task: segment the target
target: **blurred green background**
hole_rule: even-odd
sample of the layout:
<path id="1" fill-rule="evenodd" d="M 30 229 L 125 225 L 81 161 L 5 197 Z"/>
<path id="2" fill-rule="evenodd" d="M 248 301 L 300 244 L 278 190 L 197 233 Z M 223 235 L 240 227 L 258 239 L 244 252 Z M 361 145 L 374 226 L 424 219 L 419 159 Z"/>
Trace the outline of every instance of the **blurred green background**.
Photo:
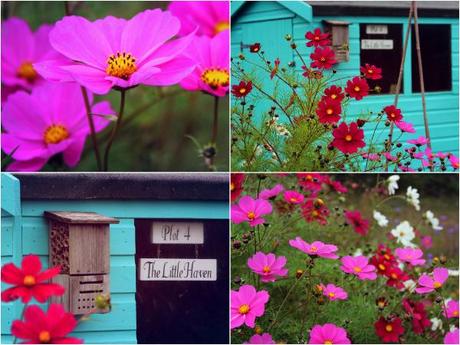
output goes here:
<path id="1" fill-rule="evenodd" d="M 193 136 L 202 146 L 210 142 L 214 103 L 214 97 L 200 92 L 188 92 L 177 86 L 162 88 L 140 86 L 130 90 L 127 94 L 124 122 L 111 150 L 109 166 L 110 171 L 206 171 L 207 167 L 196 146 L 186 135 Z M 159 8 L 167 8 L 168 2 L 163 1 L 87 1 L 83 2 L 67 2 L 73 13 L 93 20 L 110 15 L 118 17 L 129 18 L 146 9 Z M 28 21 L 34 31 L 43 23 L 53 23 L 65 15 L 66 2 L 49 1 L 45 2 L 39 1 L 2 1 L 2 20 L 12 16 L 20 17 Z M 228 96 L 219 98 L 219 127 L 218 131 L 216 164 L 217 170 L 228 171 L 229 161 L 229 133 Z M 96 171 L 97 167 L 89 137 L 81 161 L 75 169 L 69 169 L 64 165 L 60 156 L 53 157 L 43 171 L 64 171 L 68 170 L 87 171 Z M 113 90 L 110 94 L 96 97 L 96 101 L 106 99 L 110 101 L 114 110 L 118 112 L 120 94 Z M 100 142 L 107 138 L 109 132 L 107 128 L 104 132 L 97 134 Z"/>

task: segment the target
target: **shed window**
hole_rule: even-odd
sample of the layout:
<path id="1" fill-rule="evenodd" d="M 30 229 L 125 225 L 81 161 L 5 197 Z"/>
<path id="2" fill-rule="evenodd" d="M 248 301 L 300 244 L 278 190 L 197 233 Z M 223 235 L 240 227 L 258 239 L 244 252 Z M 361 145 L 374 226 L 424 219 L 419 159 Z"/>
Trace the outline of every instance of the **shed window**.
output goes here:
<path id="1" fill-rule="evenodd" d="M 388 94 L 395 93 L 402 56 L 402 24 L 363 24 L 360 24 L 360 58 L 361 66 L 367 63 L 382 68 L 382 72 L 383 78 L 379 80 L 368 80 L 368 83 L 371 88 L 379 87 L 381 94 Z M 401 90 L 403 90 L 403 84 L 401 84 Z"/>
<path id="2" fill-rule="evenodd" d="M 450 91 L 452 87 L 451 56 L 451 29 L 450 25 L 428 24 L 419 24 L 420 42 L 421 53 L 423 66 L 424 83 L 426 92 L 435 91 Z M 412 26 L 412 92 L 420 92 L 420 84 L 418 64 L 416 48 L 414 26 Z"/>

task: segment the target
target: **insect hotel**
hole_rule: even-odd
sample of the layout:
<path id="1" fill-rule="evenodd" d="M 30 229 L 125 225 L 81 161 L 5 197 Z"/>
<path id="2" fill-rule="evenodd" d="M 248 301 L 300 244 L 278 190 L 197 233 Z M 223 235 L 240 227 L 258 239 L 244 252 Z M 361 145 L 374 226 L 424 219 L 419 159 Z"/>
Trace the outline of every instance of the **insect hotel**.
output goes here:
<path id="1" fill-rule="evenodd" d="M 11 261 L 19 266 L 24 255 L 34 254 L 39 256 L 44 267 L 61 265 L 61 274 L 52 279 L 66 288 L 65 294 L 50 301 L 62 304 L 67 311 L 72 313 L 81 320 L 72 335 L 90 343 L 228 343 L 229 229 L 229 191 L 227 174 L 87 174 L 75 173 L 47 174 L 2 174 L 2 228 L 1 255 L 2 265 Z M 2 304 L 2 343 L 12 343 L 13 338 L 10 333 L 12 321 L 20 318 L 23 304 L 18 301 Z M 97 304 L 101 297 L 110 304 Z"/>

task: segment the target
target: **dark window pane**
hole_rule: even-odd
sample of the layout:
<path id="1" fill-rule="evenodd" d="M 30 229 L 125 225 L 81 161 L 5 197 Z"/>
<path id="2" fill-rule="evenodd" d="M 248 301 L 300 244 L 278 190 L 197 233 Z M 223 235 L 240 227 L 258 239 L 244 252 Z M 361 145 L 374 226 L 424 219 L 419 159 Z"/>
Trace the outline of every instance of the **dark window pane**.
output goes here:
<path id="1" fill-rule="evenodd" d="M 360 24 L 360 62 L 362 67 L 367 63 L 382 68 L 382 72 L 383 78 L 379 80 L 368 80 L 369 86 L 373 89 L 376 85 L 382 89 L 380 93 L 384 94 L 395 93 L 402 55 L 402 24 Z M 403 87 L 403 83 L 401 83 L 400 93 L 402 93 Z M 392 49 L 383 49 L 390 47 L 392 44 Z"/>
<path id="2" fill-rule="evenodd" d="M 422 59 L 425 91 L 450 91 L 452 87 L 451 54 L 451 29 L 450 25 L 427 24 L 419 25 L 420 41 L 420 48 Z M 412 92 L 420 92 L 420 85 L 418 64 L 416 48 L 414 26 L 412 26 Z"/>

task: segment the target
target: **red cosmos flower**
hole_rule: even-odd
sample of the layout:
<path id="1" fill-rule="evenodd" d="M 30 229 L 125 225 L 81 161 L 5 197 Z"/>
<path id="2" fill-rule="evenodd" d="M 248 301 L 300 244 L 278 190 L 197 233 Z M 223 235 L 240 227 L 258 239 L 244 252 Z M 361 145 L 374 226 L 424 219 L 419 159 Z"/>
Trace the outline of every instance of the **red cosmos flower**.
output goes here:
<path id="1" fill-rule="evenodd" d="M 250 46 L 249 48 L 251 53 L 256 53 L 260 51 L 260 47 L 261 47 L 260 43 L 255 43 L 251 45 Z"/>
<path id="2" fill-rule="evenodd" d="M 38 302 L 43 303 L 51 296 L 58 296 L 63 295 L 65 291 L 64 287 L 58 284 L 50 283 L 46 283 L 49 279 L 59 274 L 61 267 L 54 267 L 41 272 L 42 266 L 39 257 L 35 255 L 28 255 L 23 258 L 20 269 L 12 263 L 5 264 L 1 269 L 1 280 L 8 284 L 15 285 L 1 293 L 1 301 L 8 302 L 21 298 L 23 303 L 29 303 L 31 298 L 35 298 Z"/>
<path id="3" fill-rule="evenodd" d="M 402 118 L 401 110 L 397 108 L 393 105 L 389 105 L 391 106 L 387 106 L 384 108 L 384 112 L 386 113 L 388 120 L 393 122 L 397 122 L 401 121 L 403 117 Z"/>
<path id="4" fill-rule="evenodd" d="M 322 187 L 322 184 L 324 180 L 324 176 L 320 174 L 316 173 L 298 173 L 297 175 L 298 183 L 302 188 L 303 189 L 307 191 L 311 191 L 312 193 L 316 193 L 320 191 Z"/>
<path id="5" fill-rule="evenodd" d="M 389 287 L 390 286 L 394 287 L 398 289 L 402 289 L 405 287 L 404 286 L 403 282 L 407 281 L 409 278 L 409 276 L 397 266 L 391 266 L 384 274 L 388 279 L 386 283 Z"/>
<path id="6" fill-rule="evenodd" d="M 366 97 L 369 93 L 369 87 L 365 78 L 355 77 L 351 80 L 348 80 L 346 85 L 345 92 L 347 92 L 349 96 L 356 99 L 357 100 L 361 100 L 365 95 Z"/>
<path id="7" fill-rule="evenodd" d="M 330 34 L 328 33 L 322 33 L 320 29 L 321 28 L 317 28 L 312 32 L 307 32 L 304 37 L 310 41 L 306 43 L 307 47 L 312 47 L 312 46 L 316 47 L 321 46 L 327 46 L 331 44 L 331 41 L 329 40 Z"/>
<path id="8" fill-rule="evenodd" d="M 366 146 L 365 142 L 363 141 L 364 137 L 364 131 L 358 128 L 357 124 L 353 121 L 349 126 L 343 122 L 333 131 L 334 138 L 331 144 L 342 152 L 345 153 L 354 153 L 358 151 L 358 149 Z"/>
<path id="9" fill-rule="evenodd" d="M 327 207 L 322 199 L 317 198 L 313 200 L 311 199 L 301 206 L 302 214 L 307 222 L 312 222 L 316 221 L 322 225 L 327 225 L 327 218 L 330 214 L 330 210 Z"/>
<path id="10" fill-rule="evenodd" d="M 78 344 L 83 343 L 82 339 L 71 337 L 65 337 L 77 326 L 77 322 L 72 313 L 66 313 L 61 305 L 57 304 L 51 304 L 46 314 L 39 306 L 34 305 L 28 306 L 24 313 L 24 321 L 17 320 L 13 321 L 11 331 L 13 336 L 24 340 L 24 343 L 37 344 L 43 343 L 52 344 Z"/>
<path id="11" fill-rule="evenodd" d="M 317 47 L 315 50 L 309 57 L 313 60 L 310 66 L 313 68 L 325 69 L 329 69 L 333 67 L 331 66 L 337 63 L 335 59 L 335 55 L 334 51 L 330 48 L 329 47 L 321 48 Z"/>
<path id="12" fill-rule="evenodd" d="M 275 62 L 274 60 L 274 65 L 275 65 L 271 72 L 270 77 L 270 79 L 274 79 L 273 78 L 276 74 L 277 73 L 279 68 L 280 62 L 279 58 L 276 58 Z"/>
<path id="13" fill-rule="evenodd" d="M 321 100 L 318 104 L 316 111 L 320 123 L 336 123 L 341 119 L 340 115 L 342 110 L 341 107 L 341 102 L 327 98 Z"/>
<path id="14" fill-rule="evenodd" d="M 240 173 L 232 173 L 231 176 L 230 190 L 231 192 L 231 201 L 233 202 L 239 197 L 243 190 L 243 184 L 245 176 L 244 174 Z"/>
<path id="15" fill-rule="evenodd" d="M 239 98 L 247 96 L 251 91 L 252 89 L 252 83 L 251 81 L 245 82 L 246 81 L 242 81 L 237 85 L 233 85 L 232 88 L 232 93 L 235 97 Z"/>
<path id="16" fill-rule="evenodd" d="M 352 226 L 353 226 L 355 232 L 363 236 L 365 236 L 367 233 L 369 229 L 369 220 L 363 219 L 360 212 L 356 210 L 357 211 L 345 211 L 344 215 L 347 223 Z"/>
<path id="17" fill-rule="evenodd" d="M 392 267 L 397 266 L 397 262 L 389 247 L 379 244 L 376 254 L 369 260 L 371 264 L 376 267 L 378 274 L 385 275 L 387 271 L 389 271 Z"/>
<path id="18" fill-rule="evenodd" d="M 332 86 L 324 90 L 324 94 L 323 98 L 328 98 L 334 100 L 339 101 L 339 102 L 343 100 L 345 96 L 343 92 L 342 93 L 342 88 L 335 85 L 332 85 Z"/>
<path id="19" fill-rule="evenodd" d="M 336 192 L 341 193 L 347 193 L 348 191 L 347 187 L 346 187 L 339 181 L 332 180 L 327 174 L 324 178 L 323 182 L 328 185 L 332 187 Z"/>
<path id="20" fill-rule="evenodd" d="M 416 334 L 422 334 L 426 328 L 431 327 L 431 321 L 427 317 L 427 313 L 424 304 L 421 302 L 412 301 L 408 299 L 403 299 L 402 304 L 407 314 L 412 318 L 412 322 L 413 332 Z"/>
<path id="21" fill-rule="evenodd" d="M 376 333 L 384 343 L 395 343 L 399 342 L 399 338 L 404 332 L 404 328 L 403 328 L 401 319 L 398 317 L 391 317 L 386 320 L 383 316 L 374 324 Z"/>
<path id="22" fill-rule="evenodd" d="M 377 67 L 373 65 L 370 65 L 366 63 L 365 66 L 361 66 L 360 69 L 361 73 L 363 74 L 365 78 L 375 80 L 381 79 L 382 77 L 382 73 L 381 75 L 382 69 Z"/>

